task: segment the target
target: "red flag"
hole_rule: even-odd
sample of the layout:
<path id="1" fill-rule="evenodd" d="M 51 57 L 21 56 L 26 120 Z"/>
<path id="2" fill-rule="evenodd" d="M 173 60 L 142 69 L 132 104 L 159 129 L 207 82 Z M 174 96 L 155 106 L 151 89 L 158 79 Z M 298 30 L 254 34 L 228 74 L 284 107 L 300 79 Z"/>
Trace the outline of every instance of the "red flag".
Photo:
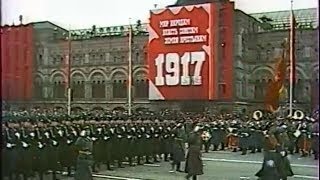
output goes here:
<path id="1" fill-rule="evenodd" d="M 279 102 L 281 93 L 283 93 L 285 89 L 284 86 L 285 79 L 286 75 L 286 49 L 288 48 L 284 48 L 282 57 L 279 59 L 277 65 L 276 70 L 276 74 L 273 81 L 272 81 L 268 84 L 267 91 L 265 97 L 265 101 L 266 109 L 269 111 L 273 112 L 277 110 L 279 106 Z"/>

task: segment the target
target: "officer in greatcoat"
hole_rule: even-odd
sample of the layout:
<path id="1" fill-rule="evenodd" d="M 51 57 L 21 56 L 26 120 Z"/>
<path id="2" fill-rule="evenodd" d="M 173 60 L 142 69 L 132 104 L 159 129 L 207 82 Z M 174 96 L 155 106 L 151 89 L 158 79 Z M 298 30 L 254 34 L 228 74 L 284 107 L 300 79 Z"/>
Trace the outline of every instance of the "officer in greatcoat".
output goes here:
<path id="1" fill-rule="evenodd" d="M 186 163 L 185 167 L 185 171 L 187 174 L 186 179 L 190 179 L 192 176 L 192 180 L 196 180 L 198 175 L 202 175 L 203 173 L 203 165 L 201 157 L 201 152 L 200 148 L 201 142 L 201 136 L 200 127 L 196 125 L 192 133 L 190 134 L 188 142 L 188 149 Z"/>
<path id="2" fill-rule="evenodd" d="M 92 154 L 93 144 L 92 140 L 90 136 L 90 132 L 89 127 L 86 127 L 85 129 L 81 131 L 80 136 L 76 141 L 75 144 L 76 148 L 77 146 L 78 153 L 77 164 L 76 162 L 75 180 L 92 180 L 92 169 L 91 169 L 93 162 L 93 158 Z"/>
<path id="3" fill-rule="evenodd" d="M 284 147 L 285 136 L 285 131 L 283 128 L 279 127 L 277 128 L 273 128 L 266 133 L 266 137 L 264 150 L 265 150 L 264 154 L 264 158 L 262 167 L 258 173 L 256 173 L 256 177 L 257 176 L 262 180 L 286 180 L 288 176 L 293 176 L 293 174 L 289 160 L 287 157 L 287 153 Z"/>

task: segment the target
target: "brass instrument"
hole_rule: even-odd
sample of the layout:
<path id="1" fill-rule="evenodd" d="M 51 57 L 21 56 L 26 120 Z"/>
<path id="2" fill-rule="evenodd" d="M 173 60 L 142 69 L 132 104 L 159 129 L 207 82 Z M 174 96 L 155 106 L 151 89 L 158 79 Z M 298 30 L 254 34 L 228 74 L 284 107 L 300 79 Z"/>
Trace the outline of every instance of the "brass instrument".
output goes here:
<path id="1" fill-rule="evenodd" d="M 201 136 L 203 141 L 207 141 L 211 138 L 211 134 L 207 131 L 203 131 L 202 135 Z"/>
<path id="2" fill-rule="evenodd" d="M 293 115 L 292 118 L 296 120 L 301 120 L 305 118 L 305 115 L 303 111 L 299 110 L 295 110 Z"/>
<path id="3" fill-rule="evenodd" d="M 263 116 L 263 112 L 259 110 L 257 110 L 253 112 L 253 119 L 258 120 L 260 120 Z"/>

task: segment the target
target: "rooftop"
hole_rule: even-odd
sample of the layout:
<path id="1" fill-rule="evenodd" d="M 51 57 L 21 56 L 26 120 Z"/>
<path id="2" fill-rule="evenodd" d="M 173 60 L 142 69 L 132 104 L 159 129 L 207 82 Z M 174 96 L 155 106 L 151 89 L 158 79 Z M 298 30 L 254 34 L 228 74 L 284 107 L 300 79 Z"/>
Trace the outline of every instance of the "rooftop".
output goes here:
<path id="1" fill-rule="evenodd" d="M 273 29 L 276 30 L 284 28 L 288 28 L 290 23 L 290 10 L 286 10 L 288 11 L 282 11 L 268 12 L 249 14 L 249 15 L 253 17 L 259 21 L 260 22 L 266 21 L 273 26 Z M 307 9 L 300 9 L 294 10 L 294 14 L 297 24 L 297 28 L 317 28 L 318 26 L 318 12 L 316 8 L 311 8 Z"/>

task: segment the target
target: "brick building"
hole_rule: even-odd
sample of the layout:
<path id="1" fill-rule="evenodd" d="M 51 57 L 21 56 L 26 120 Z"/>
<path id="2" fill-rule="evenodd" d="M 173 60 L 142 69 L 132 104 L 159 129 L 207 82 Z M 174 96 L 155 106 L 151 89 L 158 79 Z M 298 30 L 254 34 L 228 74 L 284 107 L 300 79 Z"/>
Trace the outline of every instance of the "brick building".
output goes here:
<path id="1" fill-rule="evenodd" d="M 139 22 L 134 26 L 135 32 L 133 43 L 133 68 L 134 90 L 133 105 L 134 109 L 141 108 L 160 109 L 164 108 L 181 109 L 187 110 L 191 108 L 195 110 L 197 106 L 199 110 L 207 108 L 216 111 L 249 111 L 264 106 L 263 101 L 267 83 L 275 74 L 275 58 L 281 55 L 281 43 L 289 34 L 289 22 L 290 12 L 288 11 L 247 14 L 240 10 L 234 9 L 234 57 L 233 61 L 234 85 L 233 100 L 229 102 L 219 102 L 153 101 L 148 101 L 148 82 L 147 78 L 148 68 L 145 64 L 146 53 L 147 49 L 146 44 L 148 37 L 145 25 Z M 93 27 L 89 29 L 72 30 L 71 55 L 71 78 L 73 93 L 72 109 L 106 109 L 111 110 L 117 108 L 125 109 L 127 105 L 127 78 L 128 70 L 127 66 L 128 52 L 128 26 L 106 27 Z M 65 70 L 65 62 L 68 52 L 68 44 L 66 39 L 68 31 L 50 22 L 35 22 L 34 27 L 34 39 L 33 94 L 33 100 L 26 103 L 22 101 L 9 102 L 12 106 L 33 107 L 55 107 L 66 108 L 65 83 L 68 74 Z M 310 111 L 312 101 L 312 92 L 319 92 L 314 88 L 319 86 L 318 41 L 318 22 L 316 9 L 302 9 L 294 11 L 298 24 L 296 38 L 297 75 L 296 100 L 296 105 Z"/>

